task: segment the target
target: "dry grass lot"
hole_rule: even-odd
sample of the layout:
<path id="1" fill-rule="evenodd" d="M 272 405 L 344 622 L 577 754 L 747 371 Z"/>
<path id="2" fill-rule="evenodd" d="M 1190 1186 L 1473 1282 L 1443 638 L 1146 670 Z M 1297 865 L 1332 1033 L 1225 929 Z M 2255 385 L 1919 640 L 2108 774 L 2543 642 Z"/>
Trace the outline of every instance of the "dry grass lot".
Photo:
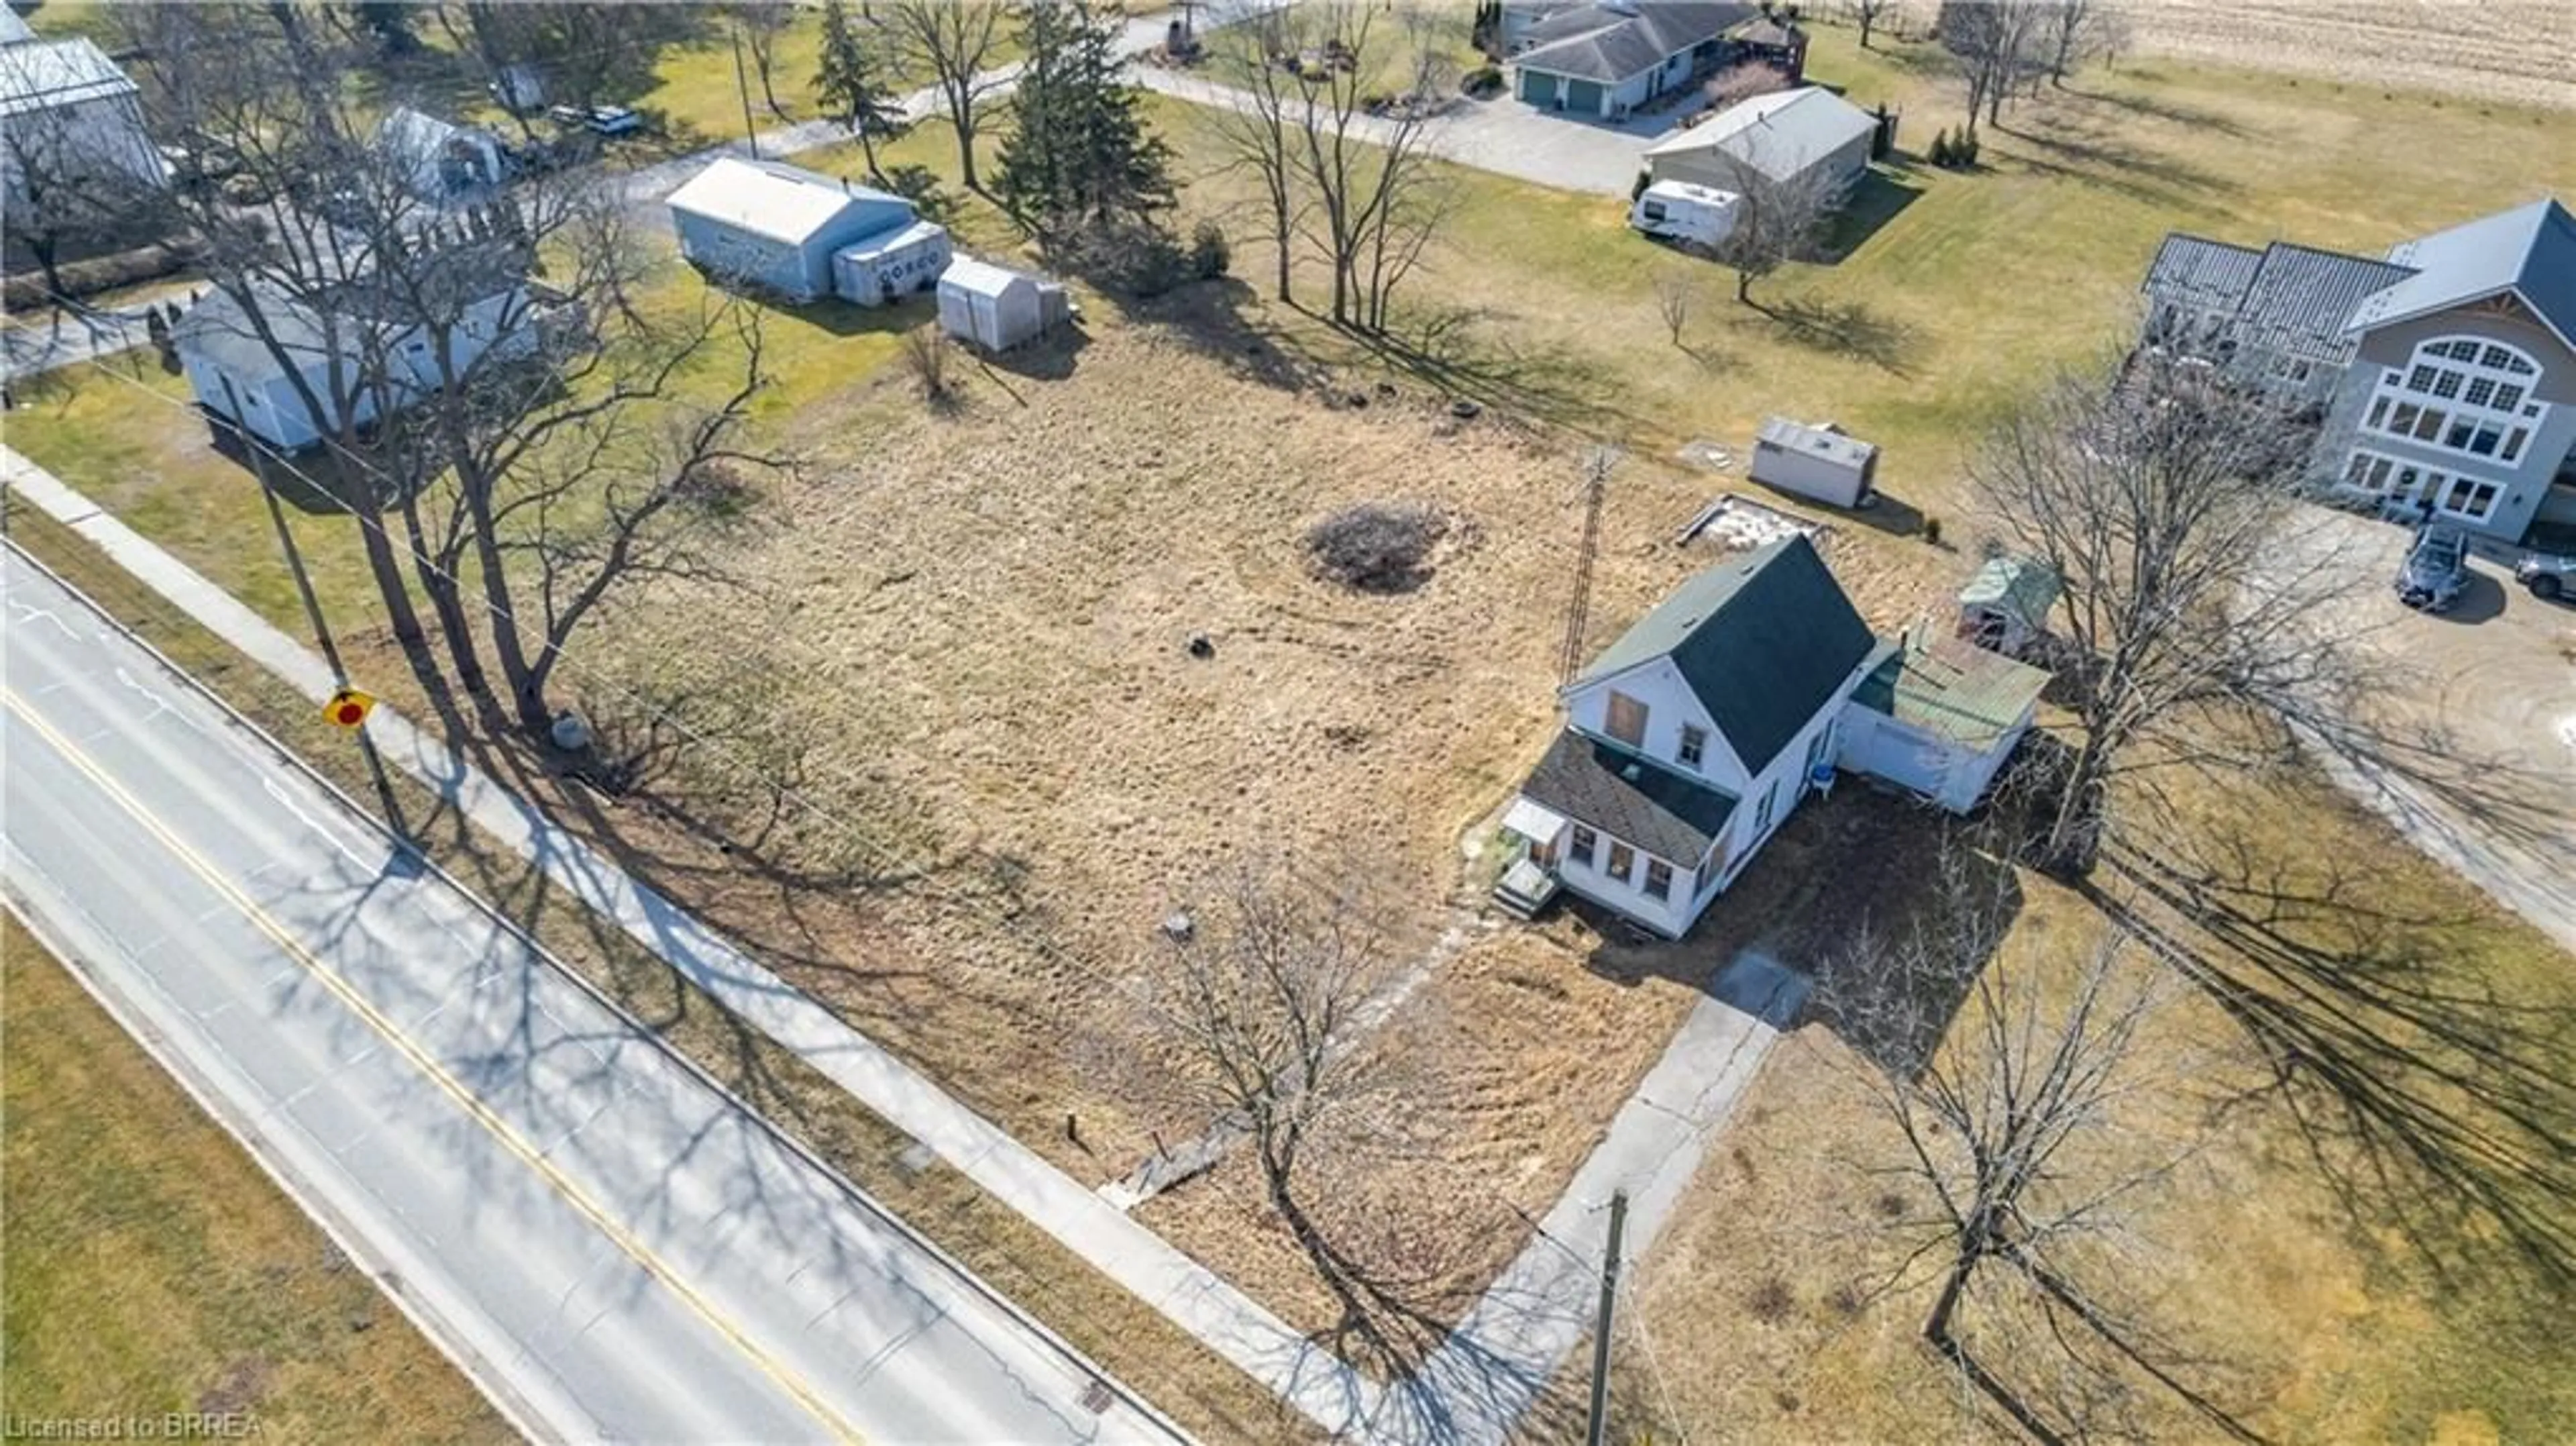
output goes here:
<path id="1" fill-rule="evenodd" d="M 1233 282 L 1129 312 L 1094 301 L 1085 340 L 968 373 L 956 408 L 926 410 L 895 371 L 885 330 L 782 318 L 781 393 L 762 426 L 805 458 L 738 559 L 756 593 L 638 600 L 579 647 L 573 690 L 603 715 L 638 680 L 786 700 L 819 716 L 804 782 L 851 871 L 820 877 L 746 868 L 662 815 L 556 794 L 573 819 L 1085 1180 L 1116 1178 L 1145 1146 L 1140 1122 L 1091 1064 L 1102 1006 L 1197 877 L 1247 852 L 1363 863 L 1418 957 L 1441 960 L 1405 1010 L 1432 1069 L 1417 1103 L 1429 1149 L 1381 1183 L 1471 1239 L 1447 1284 L 1470 1284 L 1520 1242 L 1508 1208 L 1542 1209 L 1729 949 L 1757 939 L 1791 952 L 1859 906 L 1830 892 L 1866 799 L 1802 816 L 1688 945 L 1652 949 L 1598 939 L 1574 922 L 1502 931 L 1470 916 L 1481 825 L 1546 739 L 1575 502 L 1572 435 L 1612 437 L 1631 454 L 1613 484 L 1590 640 L 1596 646 L 1704 559 L 1669 540 L 1720 481 L 1660 462 L 1689 436 L 1741 443 L 1766 412 L 1833 418 L 1888 447 L 1884 483 L 1901 505 L 1835 528 L 1828 554 L 1870 617 L 1888 628 L 1937 601 L 1968 565 L 1959 458 L 1982 424 L 2060 366 L 2088 362 L 2125 331 L 2139 271 L 2167 227 L 2369 249 L 2576 181 L 2563 116 L 2154 61 L 2015 112 L 1971 176 L 1899 167 L 1876 185 L 1838 263 L 1790 269 L 1741 309 L 1708 267 L 1682 351 L 1665 340 L 1653 283 L 1687 264 L 1625 232 L 1616 205 L 1463 174 L 1458 221 L 1407 299 L 1403 355 L 1371 356 Z M 1814 1055 L 1793 1050 L 1760 1085 L 1740 1145 L 1753 1166 L 1712 1166 L 1683 1232 L 1642 1278 L 1658 1347 L 1694 1380 L 1670 1412 L 1697 1436 L 1904 1438 L 1953 1430 L 1940 1388 L 1884 1393 L 1879 1378 L 1932 1380 L 1905 1342 L 1905 1305 L 1856 1325 L 1818 1319 L 1771 1357 L 1737 1351 L 1742 1262 L 1852 1216 L 1849 1192 L 1816 1163 L 1817 1126 L 1862 1128 Z M 2307 1321 L 2249 1314 L 2232 1324 L 2293 1436 L 2343 1380 L 2386 1388 L 2389 1414 L 2327 1416 L 2361 1432 L 2414 1420 L 2439 1393 L 2398 1391 L 2483 1334 L 2522 1328 L 2510 1297 L 2435 1311 L 2407 1263 L 2319 1208 L 2226 1215 L 2235 1188 L 2207 1191 L 2194 1233 L 2300 1280 L 2362 1279 L 2368 1301 L 2420 1331 L 2301 1336 Z M 10 419 L 11 440 L 291 627 L 297 622 L 247 484 L 204 456 L 194 425 L 94 376 Z M 1309 574 L 1298 538 L 1336 505 L 1361 498 L 1421 503 L 1453 518 L 1453 541 L 1429 583 L 1407 596 L 1359 597 Z M 1144 1217 L 1301 1320 L 1320 1305 L 1234 1165 Z M 1920 47 L 1862 53 L 1826 30 L 1811 68 L 1905 111 L 1909 145 L 1955 119 L 1956 100 Z M 2306 840 L 2339 828 L 2379 866 L 2434 894 L 2449 882 L 2312 790 L 2255 796 L 2269 837 Z M 1187 207 L 1234 224 L 1238 274 L 1266 273 L 1195 112 L 1155 104 L 1191 178 Z M 2524 989 L 2565 963 L 2456 890 L 2441 900 Z M 2273 1118 L 2229 1146 L 2268 1202 L 2301 1199 L 2304 1168 Z M 346 616 L 366 617 L 345 529 L 303 524 Z M 1836 1243 L 1783 1262 L 1798 1301 L 1819 1301 L 1860 1258 Z M 1800 1387 L 1768 1378 L 1817 1352 L 1855 1365 Z M 1946 513 L 1949 549 L 1879 532 Z M 2082 912 L 2033 883 L 2029 925 Z M 1369 406 L 1327 407 L 1316 382 L 1370 397 Z M 1460 393 L 1489 409 L 1461 425 L 1441 405 Z M 948 170 L 935 127 L 907 144 Z"/>
<path id="2" fill-rule="evenodd" d="M 513 1434 L 463 1376 L 404 1319 L 226 1134 L 189 1100 L 12 917 L 0 920 L 8 1041 L 0 1083 L 0 1115 L 5 1115 L 6 1368 L 0 1386 L 13 1420 L 157 1417 L 169 1412 L 246 1413 L 267 1441 L 507 1442 Z"/>

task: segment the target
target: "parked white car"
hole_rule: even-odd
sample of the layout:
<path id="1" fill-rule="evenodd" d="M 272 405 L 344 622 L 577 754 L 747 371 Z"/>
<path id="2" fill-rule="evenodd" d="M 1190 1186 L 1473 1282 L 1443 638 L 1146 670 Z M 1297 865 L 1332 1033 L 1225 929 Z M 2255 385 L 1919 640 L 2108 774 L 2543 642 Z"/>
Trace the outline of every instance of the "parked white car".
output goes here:
<path id="1" fill-rule="evenodd" d="M 2523 559 L 2516 567 L 2515 577 L 2534 597 L 2552 601 L 2576 595 L 2576 557 L 2535 554 Z"/>

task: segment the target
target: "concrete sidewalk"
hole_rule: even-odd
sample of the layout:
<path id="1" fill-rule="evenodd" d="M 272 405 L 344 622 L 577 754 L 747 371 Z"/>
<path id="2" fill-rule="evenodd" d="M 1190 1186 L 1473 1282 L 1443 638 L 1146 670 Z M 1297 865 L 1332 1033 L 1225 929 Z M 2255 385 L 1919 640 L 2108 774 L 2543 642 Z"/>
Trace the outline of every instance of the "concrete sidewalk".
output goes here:
<path id="1" fill-rule="evenodd" d="M 479 828 L 524 858 L 724 1007 L 800 1058 L 995 1197 L 1279 1396 L 1328 1434 L 1358 1428 L 1378 1412 L 1380 1390 L 1231 1285 L 1119 1211 L 657 893 L 391 709 L 379 707 L 365 726 L 387 761 L 438 792 Z M 324 661 L 192 570 L 11 449 L 0 448 L 0 483 L 94 544 L 125 570 L 238 650 L 318 703 L 329 696 L 335 683 Z"/>

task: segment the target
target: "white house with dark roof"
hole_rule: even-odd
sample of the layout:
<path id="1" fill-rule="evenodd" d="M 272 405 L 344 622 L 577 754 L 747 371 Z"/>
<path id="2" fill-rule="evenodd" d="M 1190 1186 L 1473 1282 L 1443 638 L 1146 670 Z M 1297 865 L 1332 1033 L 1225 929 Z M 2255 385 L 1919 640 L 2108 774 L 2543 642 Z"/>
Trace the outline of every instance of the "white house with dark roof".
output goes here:
<path id="1" fill-rule="evenodd" d="M 2142 343 L 2200 359 L 2315 406 L 2324 416 L 2310 462 L 2313 480 L 2405 516 L 2437 518 L 2507 542 L 2526 539 L 2537 528 L 2576 530 L 2576 219 L 2556 199 L 2545 198 L 2397 245 L 2378 261 L 2276 242 L 2262 252 L 2180 234 L 2166 238 L 2143 286 L 2148 309 Z"/>
<path id="2" fill-rule="evenodd" d="M 1504 30 L 1514 72 L 1513 92 L 1521 101 L 1544 109 L 1595 118 L 1620 119 L 1659 96 L 1687 87 L 1734 58 L 1739 49 L 1728 32 L 1761 17 L 1755 6 L 1718 0 L 1602 0 L 1561 8 L 1541 17 L 1518 20 L 1507 7 Z"/>
<path id="3" fill-rule="evenodd" d="M 247 285 L 249 303 L 218 288 L 187 310 L 172 330 L 173 348 L 200 407 L 284 452 L 316 447 L 345 420 L 362 427 L 393 414 L 451 380 L 466 385 L 481 367 L 531 356 L 541 344 L 535 303 L 514 258 L 495 247 L 463 247 L 454 252 L 453 287 L 430 316 L 358 278 L 309 303 L 257 279 Z"/>

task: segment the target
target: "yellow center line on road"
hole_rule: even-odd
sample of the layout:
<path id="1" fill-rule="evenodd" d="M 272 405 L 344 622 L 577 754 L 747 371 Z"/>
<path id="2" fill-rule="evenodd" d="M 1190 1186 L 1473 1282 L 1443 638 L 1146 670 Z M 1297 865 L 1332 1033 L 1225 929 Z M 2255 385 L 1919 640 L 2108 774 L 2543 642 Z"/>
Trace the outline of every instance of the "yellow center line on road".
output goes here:
<path id="1" fill-rule="evenodd" d="M 745 1335 L 639 1239 L 626 1230 L 480 1100 L 254 901 L 240 890 L 61 733 L 32 712 L 14 689 L 0 690 L 0 705 L 33 728 L 52 748 L 110 796 L 132 818 L 369 1025 L 632 1260 L 670 1290 L 840 1440 L 859 1446 L 865 1438 L 796 1376 Z"/>

